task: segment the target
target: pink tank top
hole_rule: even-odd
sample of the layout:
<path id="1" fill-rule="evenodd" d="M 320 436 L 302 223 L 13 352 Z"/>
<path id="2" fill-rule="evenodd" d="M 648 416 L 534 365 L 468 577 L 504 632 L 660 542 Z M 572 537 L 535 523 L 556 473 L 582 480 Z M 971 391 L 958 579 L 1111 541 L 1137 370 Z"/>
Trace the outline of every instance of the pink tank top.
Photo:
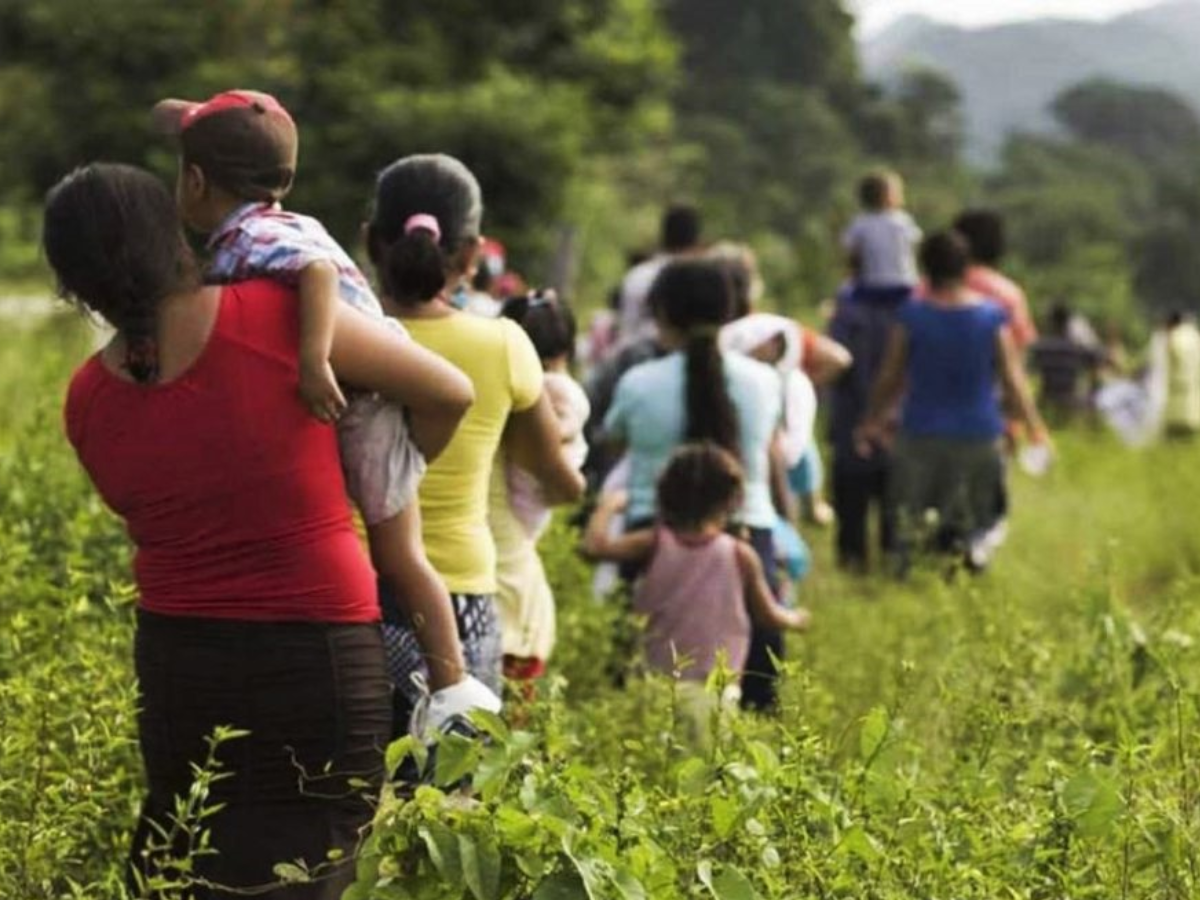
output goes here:
<path id="1" fill-rule="evenodd" d="M 751 624 L 745 601 L 742 578 L 737 559 L 735 538 L 723 534 L 697 545 L 684 544 L 669 528 L 659 527 L 656 533 L 656 548 L 649 567 L 635 591 L 634 610 L 648 617 L 646 640 L 646 659 L 654 669 L 670 674 L 678 667 L 685 680 L 703 681 L 715 666 L 718 650 L 726 651 L 731 669 L 741 673 L 749 651 Z"/>

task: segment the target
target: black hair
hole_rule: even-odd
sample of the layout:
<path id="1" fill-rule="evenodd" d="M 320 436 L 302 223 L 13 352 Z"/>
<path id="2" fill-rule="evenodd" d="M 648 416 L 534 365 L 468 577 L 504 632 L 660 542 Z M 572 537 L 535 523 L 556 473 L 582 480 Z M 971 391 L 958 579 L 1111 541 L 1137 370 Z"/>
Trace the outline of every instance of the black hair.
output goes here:
<path id="1" fill-rule="evenodd" d="M 543 362 L 563 356 L 573 358 L 576 335 L 576 320 L 570 307 L 558 297 L 553 290 L 531 292 L 525 295 L 507 298 L 501 309 L 501 315 L 517 322 L 529 336 L 539 357 Z"/>
<path id="2" fill-rule="evenodd" d="M 695 206 L 684 204 L 674 204 L 665 211 L 661 223 L 661 245 L 664 250 L 672 253 L 690 249 L 699 244 L 702 230 L 702 222 L 699 210 Z"/>
<path id="3" fill-rule="evenodd" d="M 968 209 L 959 215 L 953 225 L 954 230 L 964 237 L 968 244 L 970 257 L 973 262 L 988 266 L 994 266 L 1004 257 L 1007 247 L 1003 217 L 993 209 Z"/>
<path id="4" fill-rule="evenodd" d="M 368 227 L 368 252 L 380 275 L 385 291 L 400 303 L 417 303 L 432 300 L 446 286 L 448 275 L 461 267 L 463 252 L 478 243 L 483 209 L 479 184 L 468 168 L 457 159 L 443 154 L 407 156 L 389 165 L 378 175 L 371 218 Z M 420 214 L 430 215 L 438 221 L 440 238 L 427 228 L 405 229 L 411 217 Z"/>
<path id="5" fill-rule="evenodd" d="M 893 173 L 883 170 L 878 170 L 868 174 L 860 180 L 858 188 L 858 198 L 862 207 L 868 210 L 877 211 L 883 208 L 886 202 L 891 183 L 897 176 Z"/>
<path id="6" fill-rule="evenodd" d="M 931 286 L 936 289 L 948 286 L 964 279 L 969 261 L 968 246 L 966 240 L 955 231 L 943 231 L 931 235 L 922 242 L 919 252 L 920 264 Z"/>
<path id="7" fill-rule="evenodd" d="M 650 294 L 650 303 L 656 317 L 678 331 L 685 338 L 686 366 L 686 416 L 685 439 L 689 441 L 711 441 L 735 454 L 740 452 L 738 415 L 727 387 L 723 362 L 718 345 L 718 333 L 721 326 L 730 320 L 732 308 L 732 293 L 727 272 L 718 262 L 705 259 L 682 259 L 668 263 L 654 281 Z"/>
<path id="8" fill-rule="evenodd" d="M 684 444 L 675 451 L 659 479 L 657 489 L 659 519 L 668 527 L 681 530 L 695 529 L 721 515 L 731 513 L 740 502 L 743 490 L 744 477 L 740 462 L 729 451 L 711 442 Z"/>
<path id="9" fill-rule="evenodd" d="M 479 293 L 488 293 L 490 294 L 496 280 L 496 276 L 487 265 L 479 265 L 471 282 L 472 289 Z"/>
<path id="10" fill-rule="evenodd" d="M 706 256 L 722 267 L 728 277 L 732 295 L 731 320 L 737 320 L 750 314 L 756 291 L 758 276 L 755 258 L 752 251 L 748 246 L 724 242 L 720 242 L 709 249 Z"/>
<path id="11" fill-rule="evenodd" d="M 753 285 L 752 272 L 744 260 L 740 261 L 727 260 L 725 264 L 731 290 L 732 302 L 731 319 L 737 319 L 742 318 L 750 314 L 752 306 L 752 291 Z"/>
<path id="12" fill-rule="evenodd" d="M 399 303 L 420 303 L 432 300 L 445 288 L 447 280 L 447 259 L 439 245 L 438 238 L 432 230 L 423 226 L 410 229 L 391 244 L 387 252 L 382 277 L 386 292 Z"/>
<path id="13" fill-rule="evenodd" d="M 168 296 L 197 282 L 197 266 L 185 238 L 173 196 L 158 178 L 143 170 L 127 165 L 95 163 L 73 170 L 47 193 L 41 238 L 48 262 L 54 271 L 61 296 L 103 317 L 120 335 L 126 347 L 125 369 L 140 383 L 154 382 L 158 374 L 157 325 L 159 306 Z"/>
<path id="14" fill-rule="evenodd" d="M 1054 334 L 1060 336 L 1066 336 L 1068 332 L 1073 314 L 1070 306 L 1062 302 L 1053 304 L 1049 314 L 1049 319 L 1050 331 Z"/>

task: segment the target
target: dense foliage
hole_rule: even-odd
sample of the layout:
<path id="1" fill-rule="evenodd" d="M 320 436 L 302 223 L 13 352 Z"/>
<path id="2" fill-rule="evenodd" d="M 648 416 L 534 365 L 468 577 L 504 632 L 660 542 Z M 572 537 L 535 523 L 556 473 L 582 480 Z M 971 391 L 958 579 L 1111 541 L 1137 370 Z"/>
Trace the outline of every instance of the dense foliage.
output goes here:
<path id="1" fill-rule="evenodd" d="M 97 157 L 142 163 L 172 177 L 172 149 L 150 133 L 147 110 L 162 95 L 201 97 L 237 84 L 275 91 L 293 111 L 302 127 L 302 167 L 290 205 L 320 216 L 347 245 L 356 246 L 373 172 L 401 154 L 441 149 L 460 156 L 479 174 L 488 203 L 486 229 L 509 245 L 515 266 L 537 280 L 567 286 L 586 306 L 599 302 L 621 272 L 626 252 L 652 245 L 659 208 L 673 199 L 694 199 L 706 210 L 710 236 L 750 240 L 761 256 L 774 302 L 792 310 L 811 309 L 844 278 L 837 237 L 855 209 L 854 183 L 867 168 L 884 163 L 904 173 L 914 214 L 927 229 L 943 227 L 966 202 L 997 204 L 1013 217 L 1015 267 L 1028 281 L 1037 311 L 1063 299 L 1131 334 L 1141 331 L 1145 312 L 1193 303 L 1199 263 L 1186 247 L 1200 220 L 1200 186 L 1188 165 L 1200 138 L 1200 122 L 1187 104 L 1167 91 L 1097 82 L 1069 88 L 1047 110 L 1062 125 L 1059 138 L 1014 135 L 990 170 L 974 170 L 964 159 L 966 119 L 957 85 L 933 69 L 906 69 L 885 86 L 870 84 L 860 70 L 850 17 L 840 0 L 752 0 L 736 3 L 630 0 L 423 3 L 296 0 L 97 4 L 71 0 L 0 0 L 0 280 L 44 278 L 34 245 L 38 196 L 70 167 Z"/>
<path id="2" fill-rule="evenodd" d="M 173 164 L 169 146 L 150 133 L 147 110 L 161 96 L 201 97 L 231 86 L 252 86 L 278 93 L 302 127 L 301 170 L 291 205 L 320 216 L 343 241 L 355 245 L 373 172 L 402 154 L 436 149 L 458 154 L 480 175 L 488 205 L 487 229 L 510 245 L 516 265 L 536 279 L 570 284 L 588 304 L 600 299 L 620 272 L 627 251 L 651 246 L 663 203 L 692 198 L 704 206 L 712 235 L 751 238 L 759 248 L 781 304 L 813 305 L 841 280 L 836 235 L 853 208 L 853 182 L 872 161 L 889 161 L 914 178 L 917 212 L 942 220 L 953 211 L 952 191 L 963 185 L 956 161 L 960 138 L 953 86 L 918 76 L 889 93 L 866 84 L 858 70 L 851 18 L 837 0 L 761 0 L 736 4 L 619 0 L 517 3 L 318 2 L 314 0 L 93 4 L 72 0 L 0 0 L 0 157 L 0 208 L 28 210 L 57 178 L 76 164 L 100 158 L 148 164 L 170 178 Z M 37 254 L 27 251 L 36 230 L 36 216 L 0 217 L 0 278 L 37 278 Z"/>
<path id="3" fill-rule="evenodd" d="M 439 782 L 474 774 L 477 799 L 428 786 L 409 803 L 387 796 L 360 866 L 356 898 L 687 898 L 1116 897 L 1185 900 L 1200 890 L 1200 830 L 1195 750 L 1200 732 L 1200 658 L 1197 653 L 1200 546 L 1185 498 L 1200 486 L 1187 446 L 1130 454 L 1090 433 L 1061 438 L 1062 464 L 1045 482 L 1017 481 L 1015 537 L 990 575 L 972 582 L 925 572 L 906 584 L 841 579 L 829 572 L 823 535 L 813 533 L 821 565 L 804 592 L 818 623 L 811 634 L 795 641 L 781 718 L 714 722 L 707 742 L 694 743 L 669 681 L 632 679 L 623 691 L 612 687 L 610 672 L 623 663 L 616 607 L 593 604 L 568 531 L 554 531 L 546 553 L 562 607 L 562 640 L 551 683 L 538 703 L 489 724 L 491 747 L 454 742 L 440 748 Z M 120 861 L 138 802 L 140 774 L 134 740 L 129 557 L 120 524 L 102 510 L 61 437 L 58 412 L 65 376 L 88 346 L 80 324 L 54 319 L 0 346 L 0 399 L 12 414 L 0 443 L 0 754 L 0 897 L 120 897 Z M 308 877 L 293 861 L 281 860 L 280 878 Z"/>
<path id="4" fill-rule="evenodd" d="M 163 95 L 200 99 L 231 87 L 254 87 L 276 93 L 292 110 L 301 126 L 301 172 L 292 203 L 320 216 L 343 241 L 355 241 L 374 172 L 402 154 L 438 150 L 458 154 L 481 176 L 489 206 L 489 227 L 527 259 L 550 250 L 573 190 L 608 154 L 638 154 L 641 144 L 663 130 L 675 50 L 649 0 L 574 0 L 558 2 L 439 3 L 290 0 L 160 3 L 149 0 L 99 4 L 68 0 L 1 0 L 0 10 L 0 158 L 0 200 L 31 202 L 74 165 L 99 158 L 155 165 L 167 177 L 173 171 L 169 145 L 151 135 L 148 110 Z"/>
<path id="5" fill-rule="evenodd" d="M 570 531 L 558 527 L 545 548 L 561 604 L 561 645 L 543 697 L 505 722 L 489 721 L 490 747 L 452 741 L 439 752 L 438 783 L 474 777 L 476 799 L 430 785 L 409 802 L 386 795 L 360 865 L 356 898 L 901 898 L 1189 898 L 1200 892 L 1195 745 L 1200 732 L 1200 661 L 1196 654 L 1200 546 L 1185 499 L 1200 483 L 1186 447 L 1133 455 L 1088 432 L 1061 438 L 1062 464 L 1044 483 L 1018 482 L 1014 540 L 992 574 L 973 582 L 926 572 L 901 585 L 834 576 L 819 533 L 817 576 L 804 588 L 818 627 L 794 643 L 781 718 L 717 720 L 698 742 L 669 681 L 634 679 L 617 691 L 611 676 L 627 662 L 619 607 L 593 604 Z M 961 161 L 963 117 L 955 85 L 936 72 L 914 70 L 886 89 L 865 83 L 857 67 L 848 16 L 834 0 L 761 0 L 724 4 L 622 0 L 409 2 L 288 0 L 173 3 L 0 0 L 0 277 L 38 277 L 36 198 L 68 167 L 98 156 L 146 163 L 171 176 L 171 151 L 149 135 L 146 108 L 163 94 L 198 96 L 239 83 L 277 91 L 301 121 L 304 162 L 294 205 L 319 214 L 351 244 L 374 170 L 401 153 L 442 148 L 464 157 L 483 179 L 490 225 L 534 276 L 572 271 L 584 299 L 596 300 L 619 271 L 624 250 L 651 240 L 659 204 L 678 196 L 701 199 L 716 235 L 749 236 L 762 254 L 774 298 L 795 308 L 814 303 L 841 279 L 835 235 L 853 209 L 853 181 L 868 164 L 889 162 L 907 175 L 914 212 L 928 228 L 943 226 L 964 202 L 995 202 L 1011 216 L 1015 263 L 1039 308 L 1064 298 L 1119 326 L 1135 327 L 1144 308 L 1191 302 L 1200 274 L 1189 240 L 1200 223 L 1200 185 L 1189 170 L 1200 128 L 1190 110 L 1166 93 L 1095 82 L 1068 91 L 1055 103 L 1059 137 L 1013 136 L 994 172 L 972 173 Z M 140 795 L 131 668 L 132 597 L 127 539 L 87 486 L 62 438 L 58 412 L 65 377 L 92 339 L 81 323 L 59 319 L 23 326 L 0 347 L 0 686 L 0 897 L 122 897 L 121 859 Z M 202 829 L 203 791 L 181 805 L 182 827 Z M 308 878 L 307 871 L 281 859 L 280 878 Z M 186 860 L 162 874 L 186 882 Z"/>
<path id="6" fill-rule="evenodd" d="M 1005 147 L 1002 166 L 987 183 L 991 195 L 1011 216 L 1016 254 L 1035 297 L 1045 302 L 1068 301 L 1110 324 L 1125 328 L 1137 324 L 1139 315 L 1158 315 L 1175 308 L 1195 311 L 1200 265 L 1188 248 L 1200 223 L 1200 183 L 1192 165 L 1200 146 L 1200 116 L 1176 96 L 1162 90 L 1091 81 L 1067 90 L 1056 101 L 1052 109 L 1061 126 L 1061 137 L 1013 136 Z"/>

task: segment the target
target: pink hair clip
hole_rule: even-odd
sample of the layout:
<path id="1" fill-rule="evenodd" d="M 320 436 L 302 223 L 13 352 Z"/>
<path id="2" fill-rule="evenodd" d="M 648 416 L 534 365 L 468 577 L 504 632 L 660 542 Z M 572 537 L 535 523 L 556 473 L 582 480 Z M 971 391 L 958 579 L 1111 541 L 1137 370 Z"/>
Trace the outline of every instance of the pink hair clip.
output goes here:
<path id="1" fill-rule="evenodd" d="M 439 241 L 441 237 L 441 231 L 437 218 L 429 214 L 419 213 L 409 217 L 405 223 L 404 232 L 406 235 L 417 229 L 422 229 L 431 232 L 435 241 Z"/>

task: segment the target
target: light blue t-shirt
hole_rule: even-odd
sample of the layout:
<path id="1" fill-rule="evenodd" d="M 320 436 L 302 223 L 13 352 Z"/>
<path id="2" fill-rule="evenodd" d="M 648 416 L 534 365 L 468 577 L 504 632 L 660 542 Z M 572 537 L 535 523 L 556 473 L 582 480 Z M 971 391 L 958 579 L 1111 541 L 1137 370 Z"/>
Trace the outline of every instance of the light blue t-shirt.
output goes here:
<path id="1" fill-rule="evenodd" d="M 625 516 L 630 523 L 656 516 L 656 482 L 674 450 L 684 441 L 686 410 L 686 370 L 684 353 L 677 352 L 632 368 L 620 379 L 603 426 L 607 435 L 626 443 L 630 457 L 629 503 Z M 742 464 L 746 477 L 741 522 L 750 527 L 771 529 L 776 519 L 769 483 L 769 451 L 782 414 L 778 374 L 771 367 L 740 354 L 726 353 L 722 355 L 729 392 L 738 416 Z"/>

